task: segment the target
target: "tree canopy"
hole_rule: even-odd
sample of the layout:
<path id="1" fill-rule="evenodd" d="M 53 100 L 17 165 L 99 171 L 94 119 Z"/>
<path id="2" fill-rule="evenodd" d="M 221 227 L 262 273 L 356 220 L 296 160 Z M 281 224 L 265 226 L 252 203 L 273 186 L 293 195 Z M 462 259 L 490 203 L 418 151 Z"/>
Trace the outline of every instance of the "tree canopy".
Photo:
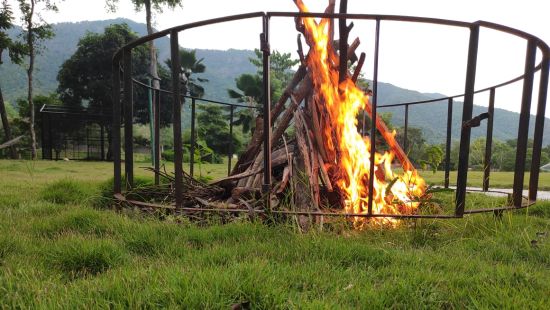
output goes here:
<path id="1" fill-rule="evenodd" d="M 197 59 L 195 50 L 179 49 L 179 57 L 180 65 L 181 69 L 179 73 L 186 81 L 187 94 L 188 94 L 194 97 L 203 97 L 205 90 L 201 83 L 209 81 L 208 80 L 200 77 L 194 77 L 194 74 L 200 73 L 204 73 L 206 70 L 206 66 L 201 62 L 205 59 Z M 171 58 L 164 61 L 170 71 L 172 67 Z"/>
<path id="2" fill-rule="evenodd" d="M 104 33 L 88 33 L 80 39 L 75 53 L 63 63 L 57 77 L 59 83 L 58 92 L 62 101 L 67 105 L 79 107 L 90 107 L 106 112 L 112 108 L 112 58 L 115 52 L 125 44 L 138 37 L 126 24 L 114 24 L 104 29 Z M 133 51 L 133 75 L 137 77 L 144 76 L 147 69 L 147 60 L 145 48 L 138 48 Z"/>

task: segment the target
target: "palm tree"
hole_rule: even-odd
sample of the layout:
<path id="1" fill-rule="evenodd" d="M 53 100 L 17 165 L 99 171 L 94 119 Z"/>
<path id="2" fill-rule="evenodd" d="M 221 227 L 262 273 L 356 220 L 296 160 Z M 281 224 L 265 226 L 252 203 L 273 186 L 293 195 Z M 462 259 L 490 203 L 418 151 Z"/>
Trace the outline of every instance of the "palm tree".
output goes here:
<path id="1" fill-rule="evenodd" d="M 206 67 L 202 62 L 204 58 L 197 60 L 196 54 L 196 50 L 191 50 L 179 49 L 180 66 L 181 68 L 180 75 L 182 75 L 182 79 L 185 79 L 188 93 L 185 95 L 189 94 L 191 96 L 200 98 L 204 96 L 205 90 L 199 83 L 209 82 L 207 79 L 197 77 L 196 79 L 190 76 L 193 74 L 200 73 L 205 73 Z M 165 63 L 171 71 L 172 65 L 171 60 L 167 59 Z"/>
<path id="2" fill-rule="evenodd" d="M 262 79 L 259 75 L 243 74 L 236 79 L 236 85 L 238 90 L 228 89 L 228 94 L 230 98 L 235 99 L 239 102 L 249 104 L 251 108 L 246 108 L 237 112 L 237 119 L 232 123 L 235 125 L 242 125 L 242 132 L 246 133 L 254 129 L 255 121 L 255 110 L 258 111 L 258 115 L 261 115 L 261 109 L 252 109 L 255 108 L 259 108 L 263 100 L 263 86 Z"/>

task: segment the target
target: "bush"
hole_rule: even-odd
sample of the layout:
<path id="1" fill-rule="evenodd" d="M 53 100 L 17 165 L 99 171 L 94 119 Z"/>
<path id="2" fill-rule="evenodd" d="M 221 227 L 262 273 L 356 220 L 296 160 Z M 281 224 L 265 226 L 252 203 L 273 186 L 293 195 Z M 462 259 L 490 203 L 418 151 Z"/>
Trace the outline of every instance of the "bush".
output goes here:
<path id="1" fill-rule="evenodd" d="M 69 179 L 63 179 L 52 183 L 46 186 L 42 191 L 40 196 L 43 200 L 54 203 L 61 204 L 80 203 L 87 197 L 85 187 L 81 184 L 73 180 Z"/>

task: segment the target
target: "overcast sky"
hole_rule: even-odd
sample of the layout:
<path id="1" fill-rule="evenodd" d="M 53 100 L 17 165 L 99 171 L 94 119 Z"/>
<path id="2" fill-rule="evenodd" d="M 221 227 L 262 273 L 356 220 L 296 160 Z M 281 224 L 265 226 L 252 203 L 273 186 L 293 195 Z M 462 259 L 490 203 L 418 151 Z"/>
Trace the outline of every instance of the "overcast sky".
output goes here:
<path id="1" fill-rule="evenodd" d="M 468 31 L 461 28 L 406 23 L 382 22 L 381 26 L 379 79 L 404 88 L 426 92 L 436 92 L 448 95 L 463 93 L 468 35 Z M 348 0 L 348 13 L 384 14 L 432 17 L 471 22 L 481 20 L 499 23 L 525 31 L 537 36 L 548 43 L 550 39 L 550 20 L 548 16 L 548 0 L 466 0 L 454 1 L 432 0 L 380 0 L 376 1 Z M 481 30 L 476 88 L 489 86 L 522 74 L 525 56 L 526 41 L 487 30 Z M 155 28 L 162 29 L 195 21 L 228 15 L 259 11 L 297 11 L 292 0 L 236 0 L 232 1 L 210 0 L 183 0 L 183 7 L 172 10 L 167 9 L 155 15 Z M 249 49 L 258 47 L 258 37 L 261 25 L 259 19 L 191 30 L 180 35 L 180 45 L 191 48 L 226 49 L 230 48 Z M 103 0 L 66 0 L 59 5 L 60 11 L 56 14 L 46 14 L 45 18 L 51 22 L 93 20 L 123 17 L 140 22 L 145 22 L 145 12 L 136 12 L 130 0 L 120 0 L 118 12 L 108 13 Z M 272 49 L 293 53 L 296 48 L 296 33 L 292 19 L 277 18 L 272 20 Z M 372 77 L 372 67 L 374 22 L 356 21 L 350 38 L 360 37 L 362 43 L 358 51 L 367 53 L 367 61 L 363 70 L 367 78 Z M 497 91 L 497 107 L 519 112 L 520 84 Z M 312 11 L 323 11 L 328 1 L 320 0 L 304 0 Z M 488 95 L 478 95 L 475 104 L 487 105 Z M 541 60 L 538 54 L 537 62 Z"/>

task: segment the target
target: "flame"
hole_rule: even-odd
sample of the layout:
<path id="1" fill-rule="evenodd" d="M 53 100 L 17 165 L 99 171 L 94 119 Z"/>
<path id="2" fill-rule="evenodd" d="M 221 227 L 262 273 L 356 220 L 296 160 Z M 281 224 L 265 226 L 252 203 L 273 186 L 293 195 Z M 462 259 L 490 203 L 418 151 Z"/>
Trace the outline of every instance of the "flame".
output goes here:
<path id="1" fill-rule="evenodd" d="M 311 47 L 306 60 L 314 88 L 313 100 L 318 104 L 324 103 L 328 111 L 331 127 L 322 129 L 327 149 L 337 154 L 335 162 L 327 164 L 339 171 L 337 185 L 344 195 L 345 203 L 344 209 L 345 213 L 364 214 L 368 213 L 370 159 L 371 141 L 369 137 L 362 137 L 357 130 L 357 114 L 364 109 L 371 115 L 369 97 L 347 76 L 340 84 L 338 69 L 339 59 L 333 49 L 329 34 L 331 21 L 323 18 L 318 24 L 314 18 L 302 18 L 306 39 Z M 396 154 L 394 150 L 400 148 L 395 140 L 395 131 L 389 132 L 381 119 L 377 117 L 376 125 L 391 149 L 383 154 L 375 153 L 372 210 L 374 214 L 415 214 L 419 206 L 418 198 L 425 193 L 425 184 L 404 153 L 400 152 L 400 160 L 403 167 L 403 174 L 392 172 L 392 163 Z M 356 217 L 353 223 L 360 228 L 369 223 L 395 226 L 399 221 L 394 218 L 380 217 L 368 219 Z M 301 12 L 309 12 L 302 0 L 294 0 Z"/>

